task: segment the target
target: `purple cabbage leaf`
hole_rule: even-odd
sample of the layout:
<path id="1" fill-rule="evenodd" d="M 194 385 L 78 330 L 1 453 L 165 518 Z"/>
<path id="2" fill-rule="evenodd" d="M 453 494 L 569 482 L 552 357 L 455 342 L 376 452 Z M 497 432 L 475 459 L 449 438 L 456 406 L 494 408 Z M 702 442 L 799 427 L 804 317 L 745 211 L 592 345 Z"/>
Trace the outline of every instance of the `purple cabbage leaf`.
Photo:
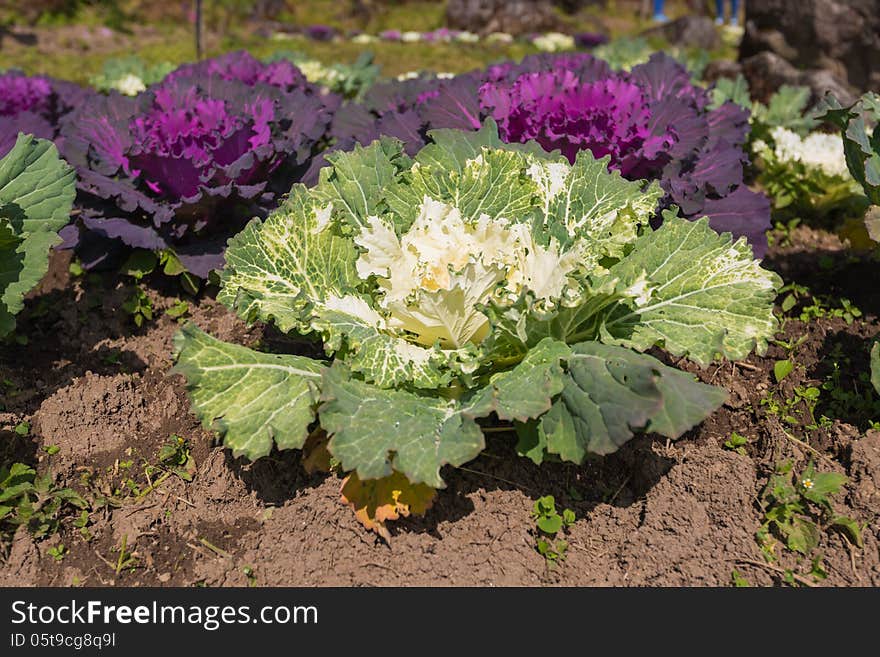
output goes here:
<path id="1" fill-rule="evenodd" d="M 210 271 L 222 267 L 225 241 L 254 216 L 264 216 L 302 175 L 322 147 L 338 98 L 319 94 L 288 61 L 263 64 L 247 55 L 234 54 L 183 67 L 135 98 L 128 98 L 116 93 L 95 97 L 66 117 L 62 131 L 62 153 L 78 170 L 81 220 L 64 232 L 64 247 L 77 249 L 85 268 L 112 264 L 132 248 L 159 251 L 192 275 L 206 279 Z"/>
<path id="2" fill-rule="evenodd" d="M 62 118 L 94 92 L 69 82 L 62 81 L 43 76 L 27 76 L 15 69 L 0 74 L 0 158 L 8 153 L 14 145 L 19 133 L 31 134 L 39 138 L 51 140 L 56 139 Z"/>

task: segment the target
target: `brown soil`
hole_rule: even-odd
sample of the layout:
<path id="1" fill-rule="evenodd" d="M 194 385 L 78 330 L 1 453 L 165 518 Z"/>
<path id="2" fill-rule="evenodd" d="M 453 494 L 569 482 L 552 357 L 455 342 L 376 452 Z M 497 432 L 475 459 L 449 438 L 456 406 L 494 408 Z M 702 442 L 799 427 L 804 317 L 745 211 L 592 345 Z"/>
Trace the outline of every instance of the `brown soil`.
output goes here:
<path id="1" fill-rule="evenodd" d="M 781 568 L 807 572 L 810 564 L 779 547 L 776 565 L 767 566 L 755 537 L 762 516 L 756 500 L 777 463 L 790 460 L 800 469 L 811 459 L 851 478 L 835 508 L 865 524 L 863 549 L 854 548 L 839 533 L 824 532 L 820 547 L 829 577 L 819 585 L 880 585 L 880 432 L 867 432 L 870 411 L 833 406 L 818 409 L 833 419 L 832 425 L 812 431 L 787 426 L 759 403 L 772 389 L 784 399 L 798 386 L 819 384 L 829 376 L 832 360 L 841 363 L 840 386 L 851 390 L 862 386 L 870 339 L 879 332 L 880 287 L 864 284 L 876 276 L 876 263 L 852 257 L 829 235 L 801 229 L 788 247 L 775 249 L 767 264 L 818 293 L 850 298 L 866 315 L 849 325 L 842 319 L 786 322 L 783 339 L 802 339 L 794 357 L 800 367 L 778 387 L 772 375 L 773 362 L 788 355 L 779 345 L 743 364 L 719 364 L 704 370 L 680 364 L 732 393 L 726 406 L 675 444 L 641 436 L 610 457 L 592 460 L 581 466 L 551 464 L 538 467 L 516 456 L 509 439 L 493 434 L 485 454 L 464 468 L 443 473 L 448 485 L 426 516 L 394 523 L 390 545 L 363 529 L 340 500 L 337 476 L 305 474 L 296 453 L 277 453 L 256 463 L 233 459 L 191 415 L 181 377 L 170 374 L 171 338 L 179 326 L 165 315 L 137 330 L 119 307 L 131 290 L 109 278 L 88 282 L 68 279 L 66 257 L 54 256 L 51 271 L 18 321 L 30 343 L 0 350 L 0 429 L 5 458 L 27 461 L 91 498 L 117 489 L 128 476 L 144 484 L 142 468 L 173 433 L 189 439 L 196 468 L 191 483 L 172 475 L 145 495 L 121 494 L 122 504 L 93 513 L 89 541 L 66 518 L 59 536 L 38 542 L 20 528 L 0 569 L 0 585 L 386 585 L 730 585 L 733 569 L 757 585 L 782 584 Z M 535 548 L 535 526 L 530 514 L 535 498 L 548 494 L 577 513 L 566 561 L 550 568 Z M 246 344 L 279 339 L 261 327 L 248 328 L 206 296 L 192 304 L 192 320 L 218 337 Z M 733 431 L 751 439 L 744 456 L 722 447 Z M 158 288 L 149 292 L 157 309 L 170 307 L 175 298 Z M 60 563 L 47 555 L 47 548 L 60 541 L 70 550 Z M 22 439 L 11 430 L 22 420 L 31 423 L 30 435 Z M 119 569 L 119 547 L 124 542 L 133 559 Z M 44 449 L 53 445 L 61 449 L 51 457 Z"/>

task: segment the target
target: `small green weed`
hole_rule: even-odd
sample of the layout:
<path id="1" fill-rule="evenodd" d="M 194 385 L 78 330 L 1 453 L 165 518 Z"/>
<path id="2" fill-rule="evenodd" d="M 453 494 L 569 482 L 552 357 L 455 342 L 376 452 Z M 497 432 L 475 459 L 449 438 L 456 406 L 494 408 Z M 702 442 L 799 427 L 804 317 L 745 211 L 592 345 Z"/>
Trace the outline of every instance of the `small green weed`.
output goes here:
<path id="1" fill-rule="evenodd" d="M 740 573 L 735 569 L 731 573 L 731 582 L 734 587 L 740 588 L 744 588 L 751 587 L 751 585 L 747 579 Z"/>
<path id="2" fill-rule="evenodd" d="M 68 551 L 68 550 L 63 543 L 59 543 L 58 545 L 48 548 L 47 553 L 52 558 L 57 562 L 61 562 L 64 558 Z"/>
<path id="3" fill-rule="evenodd" d="M 176 300 L 178 301 L 165 311 L 165 315 L 180 322 L 184 320 L 186 316 L 190 313 L 190 306 L 188 302 L 183 300 Z"/>
<path id="4" fill-rule="evenodd" d="M 788 462 L 778 466 L 759 498 L 759 504 L 765 518 L 756 536 L 767 561 L 772 562 L 777 559 L 775 552 L 776 546 L 780 543 L 793 552 L 811 559 L 810 575 L 819 580 L 825 576 L 821 554 L 814 554 L 823 533 L 832 530 L 840 532 L 853 544 L 859 547 L 863 546 L 861 533 L 862 529 L 857 522 L 846 516 L 836 514 L 831 499 L 848 480 L 844 475 L 833 472 L 818 472 L 812 462 L 799 474 L 795 473 L 792 464 Z M 797 579 L 790 576 L 791 583 Z"/>
<path id="5" fill-rule="evenodd" d="M 814 295 L 808 287 L 794 283 L 781 287 L 780 292 L 782 299 L 780 306 L 784 315 L 796 318 L 805 323 L 819 319 L 834 318 L 842 318 L 849 326 L 855 319 L 863 317 L 862 311 L 846 298 L 835 299 L 829 295 Z"/>
<path id="6" fill-rule="evenodd" d="M 745 447 L 750 442 L 748 438 L 742 436 L 735 432 L 732 432 L 731 437 L 723 444 L 724 448 L 735 452 L 743 456 L 748 455 Z"/>
<path id="7" fill-rule="evenodd" d="M 241 570 L 247 579 L 248 587 L 257 587 L 257 579 L 255 574 L 253 570 L 250 566 L 246 566 Z"/>
<path id="8" fill-rule="evenodd" d="M 57 487 L 52 475 L 39 476 L 33 468 L 23 463 L 15 463 L 8 467 L 0 467 L 0 534 L 9 539 L 18 526 L 25 525 L 35 538 L 40 539 L 57 533 L 63 518 L 69 511 L 78 510 L 88 511 L 90 504 L 73 489 Z"/>
<path id="9" fill-rule="evenodd" d="M 143 289 L 137 286 L 132 295 L 122 305 L 122 309 L 131 316 L 136 326 L 139 328 L 143 325 L 145 321 L 152 321 L 153 317 L 153 311 L 152 302 Z"/>
<path id="10" fill-rule="evenodd" d="M 534 504 L 532 516 L 535 521 L 539 533 L 536 545 L 538 551 L 546 560 L 548 564 L 553 564 L 564 560 L 568 547 L 568 542 L 556 536 L 563 529 L 567 530 L 575 521 L 575 513 L 569 509 L 564 509 L 561 515 L 557 510 L 554 497 L 549 495 L 539 498 Z"/>

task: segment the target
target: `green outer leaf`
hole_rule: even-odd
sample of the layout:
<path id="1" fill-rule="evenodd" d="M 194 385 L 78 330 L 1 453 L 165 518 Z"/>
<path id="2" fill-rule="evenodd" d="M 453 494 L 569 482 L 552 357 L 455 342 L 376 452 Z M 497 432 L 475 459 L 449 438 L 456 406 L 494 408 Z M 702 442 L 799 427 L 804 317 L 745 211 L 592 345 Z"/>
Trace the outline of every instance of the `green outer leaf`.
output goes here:
<path id="1" fill-rule="evenodd" d="M 500 139 L 496 122 L 490 117 L 485 119 L 480 129 L 476 131 L 465 131 L 454 129 L 435 129 L 428 132 L 431 142 L 422 149 L 415 157 L 416 162 L 422 165 L 427 165 L 460 173 L 468 161 L 475 158 L 482 153 L 484 148 L 516 152 L 526 154 L 542 160 L 560 160 L 562 156 L 558 150 L 547 153 L 536 141 L 508 144 Z"/>
<path id="2" fill-rule="evenodd" d="M 728 394 L 724 389 L 696 381 L 691 374 L 662 365 L 661 375 L 656 384 L 663 398 L 663 405 L 658 413 L 652 417 L 645 431 L 656 433 L 674 440 L 703 421 L 710 414 L 719 408 L 727 401 Z"/>
<path id="3" fill-rule="evenodd" d="M 711 100 L 710 109 L 717 109 L 728 101 L 732 102 L 746 109 L 751 109 L 752 105 L 748 82 L 740 73 L 735 79 L 727 78 L 721 78 L 716 81 L 710 92 Z"/>
<path id="4" fill-rule="evenodd" d="M 404 474 L 413 484 L 424 483 L 436 488 L 445 487 L 439 472 L 441 467 L 447 464 L 459 466 L 476 457 L 485 448 L 484 436 L 472 416 L 456 402 L 438 397 L 424 397 L 406 391 L 381 389 L 351 377 L 347 368 L 338 363 L 324 371 L 321 399 L 323 403 L 319 410 L 321 425 L 331 437 L 327 448 L 340 461 L 345 471 L 356 470 L 360 479 L 376 479 L 388 476 L 394 471 Z"/>
<path id="5" fill-rule="evenodd" d="M 378 215 L 383 204 L 386 187 L 392 184 L 401 169 L 409 166 L 410 161 L 403 153 L 403 145 L 397 140 L 385 136 L 366 147 L 356 144 L 353 152 L 338 151 L 327 154 L 326 159 L 331 165 L 320 170 L 319 183 L 314 189 L 314 197 L 325 204 L 332 202 L 345 220 L 358 228 L 365 227 L 367 216 Z"/>
<path id="6" fill-rule="evenodd" d="M 529 419 L 538 417 L 550 409 L 553 398 L 564 389 L 565 373 L 560 363 L 571 355 L 571 351 L 567 344 L 546 337 L 535 347 L 529 351 L 524 360 L 511 370 L 494 375 L 487 386 L 478 392 L 468 404 L 482 417 L 494 411 L 500 419 L 524 422 Z"/>
<path id="7" fill-rule="evenodd" d="M 331 226 L 319 232 L 315 213 L 316 209 L 305 187 L 298 185 L 292 189 L 290 198 L 275 212 L 263 222 L 254 219 L 241 233 L 231 239 L 226 254 L 226 267 L 221 275 L 223 287 L 217 299 L 248 320 L 274 321 L 282 331 L 298 330 L 303 333 L 309 332 L 315 305 L 332 296 L 342 297 L 360 284 L 355 267 L 357 253 L 353 240 L 337 235 Z"/>
<path id="8" fill-rule="evenodd" d="M 450 165 L 456 168 L 446 168 L 438 164 L 425 164 L 420 160 L 421 152 L 417 158 L 418 164 L 397 184 L 388 186 L 386 193 L 390 210 L 403 219 L 401 227 L 408 227 L 416 218 L 425 196 L 453 204 L 465 218 L 476 219 L 482 214 L 509 219 L 514 222 L 527 220 L 531 216 L 538 187 L 530 178 L 521 175 L 522 170 L 528 167 L 526 156 L 518 151 L 506 150 L 486 150 L 477 153 L 481 160 L 472 160 L 458 169 L 458 164 Z M 474 133 L 460 133 L 460 139 Z M 422 152 L 433 147 L 428 145 Z"/>
<path id="9" fill-rule="evenodd" d="M 43 231 L 56 232 L 69 222 L 70 209 L 75 195 L 75 174 L 73 168 L 58 156 L 58 151 L 52 142 L 20 134 L 12 150 L 0 160 L 0 206 L 17 230 L 23 233 L 34 233 Z M 11 215 L 9 206 L 13 206 L 22 211 Z"/>
<path id="10" fill-rule="evenodd" d="M 876 391 L 880 394 L 880 342 L 876 342 L 873 346 L 871 352 L 871 370 L 872 368 L 871 379 L 872 383 Z"/>
<path id="11" fill-rule="evenodd" d="M 541 465 L 547 454 L 547 437 L 539 423 L 533 422 L 515 424 L 515 429 L 518 440 L 515 448 L 518 454 L 529 459 L 537 465 Z"/>
<path id="12" fill-rule="evenodd" d="M 816 127 L 816 120 L 806 111 L 813 91 L 807 86 L 798 86 L 782 85 L 776 93 L 770 98 L 766 107 L 761 107 L 756 119 L 765 125 L 771 127 L 782 126 L 803 136 Z"/>
<path id="13" fill-rule="evenodd" d="M 594 342 L 586 342 L 574 346 L 567 363 L 568 374 L 561 397 L 539 421 L 539 431 L 546 437 L 547 451 L 559 455 L 562 459 L 580 463 L 588 453 L 607 454 L 615 451 L 632 437 L 635 430 L 644 428 L 674 438 L 704 419 L 724 401 L 725 393 L 693 381 L 689 375 L 665 366 L 651 356 L 636 353 L 628 349 Z"/>
<path id="14" fill-rule="evenodd" d="M 13 330 L 15 326 L 15 315 L 21 308 L 24 301 L 15 294 L 6 294 L 7 288 L 18 281 L 24 268 L 24 253 L 18 252 L 23 240 L 4 217 L 0 217 L 0 294 L 0 338 Z"/>
<path id="15" fill-rule="evenodd" d="M 700 364 L 707 364 L 720 355 L 733 360 L 745 358 L 753 349 L 763 354 L 778 326 L 772 305 L 782 281 L 775 273 L 762 269 L 744 238 L 733 244 L 730 233 L 717 234 L 709 227 L 708 220 L 688 221 L 665 211 L 663 227 L 639 238 L 632 253 L 610 269 L 610 276 L 619 278 L 623 284 L 635 284 L 644 273 L 653 290 L 652 298 L 638 308 L 621 308 L 606 322 L 607 339 L 643 351 L 657 344 L 676 355 L 687 355 Z"/>
<path id="16" fill-rule="evenodd" d="M 548 452 L 557 454 L 564 460 L 581 463 L 588 453 L 607 454 L 615 451 L 633 437 L 633 430 L 645 427 L 651 418 L 660 411 L 663 400 L 656 383 L 655 360 L 623 348 L 589 342 L 576 345 L 568 362 L 568 376 L 561 397 L 541 420 L 541 426 L 547 437 Z"/>
<path id="17" fill-rule="evenodd" d="M 623 178 L 618 171 L 608 171 L 610 156 L 597 160 L 588 149 L 579 152 L 562 190 L 550 202 L 547 214 L 547 222 L 556 236 L 564 240 L 566 235 L 577 231 L 578 236 L 585 235 L 590 246 L 589 256 L 595 261 L 604 256 L 621 257 L 626 247 L 636 239 L 640 225 L 645 225 L 657 209 L 657 203 L 664 193 L 657 182 L 652 182 L 645 191 L 641 181 L 629 181 Z M 564 227 L 565 232 L 554 230 L 554 226 Z"/>
<path id="18" fill-rule="evenodd" d="M 75 193 L 75 171 L 58 157 L 57 149 L 51 142 L 34 138 L 29 135 L 19 135 L 14 147 L 0 162 L 0 337 L 15 329 L 14 316 L 22 309 L 24 296 L 38 284 L 48 269 L 48 254 L 51 248 L 61 241 L 57 233 L 68 221 Z"/>
<path id="19" fill-rule="evenodd" d="M 279 449 L 302 448 L 308 433 L 308 427 L 314 419 L 321 374 L 325 367 L 321 362 L 301 356 L 267 354 L 217 340 L 189 322 L 174 338 L 176 365 L 174 371 L 186 377 L 193 408 L 205 427 L 217 431 L 236 456 L 243 455 L 252 460 L 268 455 L 274 443 Z"/>

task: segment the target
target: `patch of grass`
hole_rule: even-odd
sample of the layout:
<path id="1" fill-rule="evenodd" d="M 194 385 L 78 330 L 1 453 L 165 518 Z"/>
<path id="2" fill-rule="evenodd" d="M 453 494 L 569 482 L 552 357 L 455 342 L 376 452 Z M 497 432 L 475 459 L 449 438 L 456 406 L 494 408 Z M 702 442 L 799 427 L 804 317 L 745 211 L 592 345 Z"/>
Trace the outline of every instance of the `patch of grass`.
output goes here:
<path id="1" fill-rule="evenodd" d="M 806 430 L 813 431 L 831 426 L 833 421 L 816 410 L 821 398 L 821 391 L 818 387 L 810 385 L 794 387 L 791 396 L 783 399 L 779 398 L 775 391 L 771 391 L 759 401 L 769 414 L 777 416 L 786 424 Z"/>

